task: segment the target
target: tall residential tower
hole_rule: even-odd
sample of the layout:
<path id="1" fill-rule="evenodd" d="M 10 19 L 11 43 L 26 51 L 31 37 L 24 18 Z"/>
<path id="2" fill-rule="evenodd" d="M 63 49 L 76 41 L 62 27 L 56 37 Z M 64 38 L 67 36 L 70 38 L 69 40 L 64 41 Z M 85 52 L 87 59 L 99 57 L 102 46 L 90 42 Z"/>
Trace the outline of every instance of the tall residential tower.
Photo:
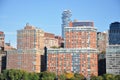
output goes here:
<path id="1" fill-rule="evenodd" d="M 62 14 L 62 36 L 64 39 L 64 28 L 69 26 L 69 22 L 71 21 L 70 18 L 72 15 L 70 10 L 64 10 Z"/>

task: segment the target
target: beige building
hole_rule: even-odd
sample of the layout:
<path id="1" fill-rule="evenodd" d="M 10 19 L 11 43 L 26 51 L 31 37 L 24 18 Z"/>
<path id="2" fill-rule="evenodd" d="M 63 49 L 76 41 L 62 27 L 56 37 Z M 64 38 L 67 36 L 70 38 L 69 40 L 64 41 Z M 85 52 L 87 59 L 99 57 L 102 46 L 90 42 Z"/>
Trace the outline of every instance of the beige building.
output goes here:
<path id="1" fill-rule="evenodd" d="M 4 32 L 0 31 L 0 47 L 4 47 L 4 45 L 5 37 Z"/>
<path id="2" fill-rule="evenodd" d="M 17 32 L 17 50 L 11 50 L 7 51 L 7 69 L 20 69 L 25 70 L 29 72 L 40 72 L 41 70 L 41 55 L 45 54 L 44 53 L 44 31 L 40 29 L 35 27 L 28 24 L 23 28 L 25 29 L 19 30 Z"/>
<path id="3" fill-rule="evenodd" d="M 101 52 L 106 52 L 107 40 L 108 42 L 107 37 L 107 33 L 103 32 L 97 32 L 97 47 L 101 54 Z"/>
<path id="4" fill-rule="evenodd" d="M 58 43 L 59 47 L 64 47 L 64 39 L 60 36 L 55 36 L 56 39 L 58 39 Z"/>
<path id="5" fill-rule="evenodd" d="M 50 33 L 44 33 L 44 43 L 47 48 L 58 47 L 59 47 L 58 39 L 56 39 L 54 34 Z"/>
<path id="6" fill-rule="evenodd" d="M 25 25 L 27 26 L 23 27 L 25 28 L 21 30 L 17 30 L 17 49 L 27 49 L 25 50 L 30 49 L 43 49 L 44 47 L 44 31 L 40 29 L 35 27 L 28 24 Z"/>

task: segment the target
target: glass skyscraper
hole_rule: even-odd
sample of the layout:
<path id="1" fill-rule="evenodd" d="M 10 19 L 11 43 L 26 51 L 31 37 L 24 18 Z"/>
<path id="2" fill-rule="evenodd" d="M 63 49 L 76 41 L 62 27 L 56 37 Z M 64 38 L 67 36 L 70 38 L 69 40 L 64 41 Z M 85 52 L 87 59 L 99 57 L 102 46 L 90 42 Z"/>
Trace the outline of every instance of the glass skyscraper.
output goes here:
<path id="1" fill-rule="evenodd" d="M 70 20 L 71 22 L 70 18 L 72 15 L 70 10 L 64 10 L 62 14 L 62 36 L 64 39 L 64 27 L 68 27 L 69 25 Z"/>
<path id="2" fill-rule="evenodd" d="M 110 24 L 109 37 L 109 44 L 111 45 L 120 44 L 120 22 L 115 22 Z"/>

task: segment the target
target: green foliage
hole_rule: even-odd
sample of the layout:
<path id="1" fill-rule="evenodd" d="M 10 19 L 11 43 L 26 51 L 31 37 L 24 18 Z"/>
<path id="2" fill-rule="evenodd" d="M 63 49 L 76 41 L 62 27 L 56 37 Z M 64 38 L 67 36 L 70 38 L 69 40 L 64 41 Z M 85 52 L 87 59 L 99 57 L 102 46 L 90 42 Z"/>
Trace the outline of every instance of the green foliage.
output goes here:
<path id="1" fill-rule="evenodd" d="M 28 74 L 29 80 L 39 80 L 39 75 L 38 77 L 37 73 L 30 73 Z"/>
<path id="2" fill-rule="evenodd" d="M 59 80 L 66 80 L 66 78 L 65 74 L 62 74 L 58 76 Z"/>
<path id="3" fill-rule="evenodd" d="M 25 72 L 26 71 L 23 71 L 22 78 L 24 80 L 29 80 L 29 73 Z"/>
<path id="4" fill-rule="evenodd" d="M 11 80 L 20 80 L 22 76 L 21 71 L 19 70 L 9 69 L 11 70 L 4 70 L 3 73 L 4 78 L 8 80 L 10 79 Z"/>
<path id="5" fill-rule="evenodd" d="M 38 73 L 34 73 L 33 71 L 33 73 L 29 73 L 25 71 L 21 70 L 11 69 L 7 70 L 4 70 L 3 73 L 0 74 L 0 80 L 54 80 L 56 76 L 56 74 L 52 72 L 45 71 L 45 72 Z M 59 75 L 58 74 L 58 79 L 61 80 L 85 80 L 85 77 L 83 75 L 76 73 L 75 74 L 71 73 L 67 73 Z M 106 74 L 102 75 L 104 76 L 97 76 L 91 75 L 91 79 L 89 80 L 120 80 L 120 75 Z"/>
<path id="6" fill-rule="evenodd" d="M 22 70 L 19 70 L 12 69 L 8 70 L 4 70 L 2 75 L 1 73 L 1 75 L 0 78 L 5 78 L 3 80 L 5 79 L 6 80 L 23 80 L 21 79 L 26 80 L 39 80 L 39 75 L 38 77 L 37 73 L 29 73 Z M 1 80 L 3 79 L 0 79 Z"/>
<path id="7" fill-rule="evenodd" d="M 103 77 L 104 80 L 115 80 L 115 76 L 111 74 L 104 74 Z"/>
<path id="8" fill-rule="evenodd" d="M 56 76 L 56 74 L 52 72 L 44 71 L 46 72 L 42 72 L 39 74 L 40 80 L 54 80 Z"/>
<path id="9" fill-rule="evenodd" d="M 5 76 L 4 78 L 3 74 L 0 74 L 0 80 L 5 80 Z"/>
<path id="10" fill-rule="evenodd" d="M 120 80 L 120 75 L 116 75 L 115 78 L 115 80 Z"/>
<path id="11" fill-rule="evenodd" d="M 42 80 L 54 80 L 54 77 L 49 76 L 47 77 L 43 77 Z"/>
<path id="12" fill-rule="evenodd" d="M 98 80 L 103 80 L 103 77 L 102 76 L 98 76 L 97 79 Z"/>
<path id="13" fill-rule="evenodd" d="M 77 79 L 80 80 L 84 80 L 84 76 L 81 74 L 75 73 L 74 76 L 76 79 L 77 80 Z"/>

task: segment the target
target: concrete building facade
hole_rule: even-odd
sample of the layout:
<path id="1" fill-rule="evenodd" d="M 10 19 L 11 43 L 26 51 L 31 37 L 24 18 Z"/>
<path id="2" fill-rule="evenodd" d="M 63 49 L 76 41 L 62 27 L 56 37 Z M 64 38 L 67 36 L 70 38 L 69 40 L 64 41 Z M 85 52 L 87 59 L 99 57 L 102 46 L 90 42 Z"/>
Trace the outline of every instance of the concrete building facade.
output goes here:
<path id="1" fill-rule="evenodd" d="M 120 73 L 120 45 L 111 45 L 107 46 L 107 47 L 106 51 L 107 49 L 106 54 L 106 72 L 110 74 L 112 74 L 119 75 Z"/>

